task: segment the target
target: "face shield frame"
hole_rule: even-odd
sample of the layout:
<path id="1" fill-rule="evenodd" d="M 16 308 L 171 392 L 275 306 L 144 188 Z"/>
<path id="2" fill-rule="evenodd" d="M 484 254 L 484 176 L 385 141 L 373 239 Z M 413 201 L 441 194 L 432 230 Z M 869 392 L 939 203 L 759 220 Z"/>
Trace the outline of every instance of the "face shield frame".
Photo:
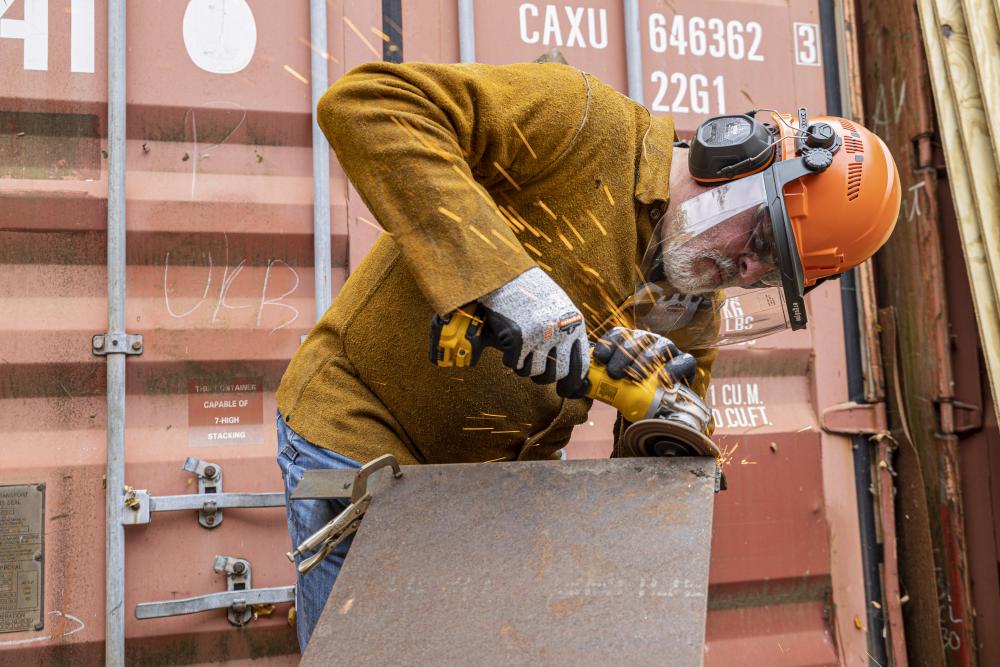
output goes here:
<path id="1" fill-rule="evenodd" d="M 807 327 L 807 318 L 804 300 L 804 273 L 790 217 L 788 213 L 783 191 L 785 186 L 803 177 L 816 174 L 815 170 L 809 168 L 802 157 L 776 162 L 762 172 L 765 191 L 766 203 L 769 209 L 776 256 L 791 330 L 800 330 Z"/>
<path id="2" fill-rule="evenodd" d="M 779 280 L 766 285 L 760 284 L 740 288 L 743 292 L 736 294 L 742 300 L 749 298 L 753 303 L 755 291 L 762 298 L 766 289 L 776 297 L 780 291 L 784 324 L 781 328 L 795 330 L 807 328 L 807 317 L 804 300 L 805 288 L 804 273 L 790 216 L 784 195 L 784 187 L 797 180 L 821 172 L 806 159 L 809 153 L 809 148 L 793 158 L 776 162 L 760 171 L 729 182 L 758 179 L 760 183 L 759 207 L 767 212 L 772 238 L 772 257 Z M 651 247 L 643 257 L 643 282 L 637 288 L 631 304 L 638 325 L 671 337 L 678 333 L 698 307 L 698 303 L 685 303 L 686 293 L 678 291 L 667 300 L 662 300 L 650 291 L 651 283 L 664 279 L 663 264 L 662 236 L 654 229 Z M 663 304 L 669 308 L 671 302 L 677 306 L 687 305 L 687 315 L 680 318 L 668 331 L 654 325 L 649 311 L 640 315 L 639 308 L 647 308 L 652 304 Z M 731 330 L 718 331 L 713 342 L 706 339 L 707 329 L 698 336 L 699 346 L 715 347 L 749 340 L 776 332 L 774 328 L 769 329 L 765 326 L 758 335 L 742 339 Z M 724 310 L 729 296 L 716 297 L 691 295 L 704 308 Z M 648 257 L 654 258 L 653 265 L 647 265 Z M 652 275 L 646 273 L 658 265 Z M 658 238 L 656 250 L 652 244 Z M 725 183 L 714 187 L 726 187 Z M 756 303 L 763 303 L 760 297 Z"/>

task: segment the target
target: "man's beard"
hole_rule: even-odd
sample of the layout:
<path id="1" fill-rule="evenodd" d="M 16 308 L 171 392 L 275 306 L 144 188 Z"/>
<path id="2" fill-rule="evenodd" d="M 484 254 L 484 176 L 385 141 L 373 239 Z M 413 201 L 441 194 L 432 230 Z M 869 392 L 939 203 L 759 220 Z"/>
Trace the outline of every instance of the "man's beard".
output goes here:
<path id="1" fill-rule="evenodd" d="M 719 289 L 734 286 L 739 273 L 737 262 L 714 249 L 698 249 L 689 247 L 685 244 L 668 249 L 663 255 L 664 270 L 672 286 L 682 293 L 689 294 L 711 293 Z M 708 271 L 695 269 L 695 265 L 700 260 L 711 260 L 714 264 Z M 721 285 L 716 270 L 716 266 L 721 274 L 722 280 Z"/>

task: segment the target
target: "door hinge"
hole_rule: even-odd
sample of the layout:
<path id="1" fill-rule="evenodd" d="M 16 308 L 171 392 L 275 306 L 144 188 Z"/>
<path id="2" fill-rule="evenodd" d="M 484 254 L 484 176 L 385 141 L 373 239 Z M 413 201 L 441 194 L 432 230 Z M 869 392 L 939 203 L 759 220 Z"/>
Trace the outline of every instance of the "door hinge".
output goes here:
<path id="1" fill-rule="evenodd" d="M 822 429 L 829 433 L 845 435 L 869 435 L 885 432 L 887 428 L 886 410 L 884 402 L 870 403 L 845 402 L 831 406 L 823 410 L 820 420 Z"/>

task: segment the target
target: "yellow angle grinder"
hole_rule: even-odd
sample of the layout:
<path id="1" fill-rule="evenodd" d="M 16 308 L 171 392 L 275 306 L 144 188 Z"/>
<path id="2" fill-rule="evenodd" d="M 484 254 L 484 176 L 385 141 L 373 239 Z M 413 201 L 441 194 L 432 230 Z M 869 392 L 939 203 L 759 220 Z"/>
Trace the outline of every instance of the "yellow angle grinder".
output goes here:
<path id="1" fill-rule="evenodd" d="M 592 354 L 587 377 L 589 386 L 586 397 L 611 405 L 631 424 L 622 436 L 621 449 L 624 456 L 662 457 L 667 456 L 711 456 L 721 460 L 720 450 L 706 433 L 711 417 L 709 409 L 689 387 L 679 382 L 665 387 L 658 372 L 651 373 L 641 382 L 628 378 L 614 379 L 607 374 L 605 367 L 597 362 Z M 447 316 L 435 316 L 432 323 L 430 357 L 437 366 L 463 368 L 475 366 L 484 347 L 503 349 L 502 343 L 487 332 L 484 309 L 477 305 L 472 313 L 459 309 Z"/>

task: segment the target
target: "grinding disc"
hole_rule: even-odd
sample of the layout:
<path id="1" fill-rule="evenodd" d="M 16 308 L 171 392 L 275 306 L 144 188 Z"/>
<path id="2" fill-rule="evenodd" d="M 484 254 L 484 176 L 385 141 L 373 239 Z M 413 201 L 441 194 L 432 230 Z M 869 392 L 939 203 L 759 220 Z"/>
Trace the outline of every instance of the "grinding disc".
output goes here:
<path id="1" fill-rule="evenodd" d="M 720 458 L 721 452 L 712 440 L 703 434 L 685 425 L 667 420 L 654 418 L 637 421 L 628 428 L 622 436 L 621 447 L 623 456 L 653 457 L 668 456 L 710 456 Z"/>

